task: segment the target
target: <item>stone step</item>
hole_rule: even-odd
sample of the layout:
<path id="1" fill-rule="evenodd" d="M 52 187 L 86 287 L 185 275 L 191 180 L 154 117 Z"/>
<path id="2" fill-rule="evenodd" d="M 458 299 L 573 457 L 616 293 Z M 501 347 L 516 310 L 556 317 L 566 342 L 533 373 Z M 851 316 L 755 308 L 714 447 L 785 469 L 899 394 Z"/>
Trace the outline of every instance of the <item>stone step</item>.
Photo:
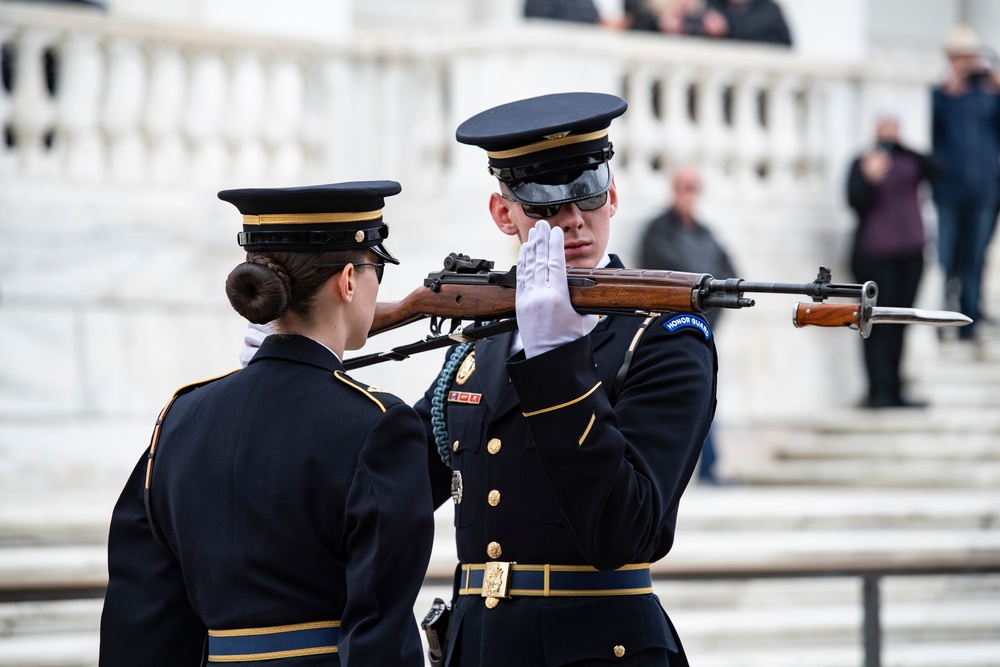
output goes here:
<path id="1" fill-rule="evenodd" d="M 881 460 L 901 462 L 922 461 L 958 461 L 982 464 L 1000 465 L 1000 447 L 996 447 L 997 439 L 995 434 L 975 433 L 964 434 L 948 433 L 867 434 L 862 433 L 832 434 L 828 433 L 787 434 L 773 441 L 774 458 L 780 461 L 787 460 L 821 461 L 830 460 L 851 460 L 864 463 Z"/>
<path id="2" fill-rule="evenodd" d="M 97 633 L 99 629 L 100 616 L 103 605 L 103 599 L 81 599 L 7 603 L 0 603 L 0 637 L 40 634 Z"/>
<path id="3" fill-rule="evenodd" d="M 98 667 L 99 638 L 97 632 L 85 632 L 83 633 L 47 633 L 42 635 L 7 638 L 0 642 L 0 666 L 5 667 Z"/>
<path id="4" fill-rule="evenodd" d="M 755 609 L 743 607 L 705 609 L 673 608 L 667 611 L 687 643 L 719 649 L 726 646 L 809 645 L 838 642 L 848 646 L 857 643 L 864 618 L 861 603 L 855 605 L 841 604 L 811 604 L 807 606 L 790 605 Z M 880 617 L 884 642 L 891 644 L 895 642 L 905 643 L 968 640 L 992 640 L 1000 644 L 1000 607 L 995 600 L 956 600 L 927 603 L 883 603 Z"/>
<path id="5" fill-rule="evenodd" d="M 813 644 L 802 647 L 774 646 L 770 647 L 729 647 L 725 649 L 685 647 L 690 663 L 703 667 L 818 667 L 856 667 L 865 663 L 859 639 L 856 645 L 847 646 L 841 645 Z M 953 642 L 920 643 L 883 646 L 881 665 L 888 667 L 995 667 L 997 663 L 996 657 L 1000 652 L 1000 642 L 987 640 L 981 641 L 958 640 Z"/>
<path id="6" fill-rule="evenodd" d="M 872 435 L 946 434 L 1000 434 L 1000 406 L 997 402 L 988 407 L 966 406 L 946 407 L 931 405 L 924 409 L 892 408 L 873 410 L 843 409 L 833 409 L 815 413 L 797 425 L 798 429 L 826 434 L 840 434 L 863 433 Z"/>
<path id="7" fill-rule="evenodd" d="M 845 460 L 833 461 L 795 460 L 787 461 L 729 463 L 727 467 L 728 475 L 740 484 L 792 486 L 899 488 L 996 488 L 1000 483 L 1000 463 L 982 463 L 962 461 L 906 461 L 884 460 L 867 461 Z"/>

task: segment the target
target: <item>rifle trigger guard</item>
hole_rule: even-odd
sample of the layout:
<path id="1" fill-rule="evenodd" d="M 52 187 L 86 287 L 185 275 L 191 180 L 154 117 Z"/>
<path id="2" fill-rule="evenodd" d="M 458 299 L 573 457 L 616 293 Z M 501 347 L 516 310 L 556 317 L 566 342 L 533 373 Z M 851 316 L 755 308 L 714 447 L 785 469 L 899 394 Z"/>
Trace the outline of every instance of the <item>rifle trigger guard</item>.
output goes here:
<path id="1" fill-rule="evenodd" d="M 432 336 L 436 337 L 441 335 L 442 331 L 442 319 L 435 315 L 430 316 L 430 329 Z"/>

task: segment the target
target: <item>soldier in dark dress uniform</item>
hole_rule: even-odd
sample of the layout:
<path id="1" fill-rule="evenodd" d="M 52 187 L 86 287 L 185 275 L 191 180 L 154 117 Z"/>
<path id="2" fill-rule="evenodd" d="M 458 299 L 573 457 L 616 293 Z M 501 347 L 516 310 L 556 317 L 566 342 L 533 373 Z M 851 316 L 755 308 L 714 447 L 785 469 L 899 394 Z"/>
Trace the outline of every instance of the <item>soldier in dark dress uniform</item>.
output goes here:
<path id="1" fill-rule="evenodd" d="M 469 119 L 457 129 L 458 141 L 485 149 L 500 190 L 488 202 L 497 228 L 524 243 L 518 261 L 517 331 L 451 349 L 440 375 L 416 407 L 427 428 L 434 504 L 453 501 L 459 564 L 444 663 L 453 666 L 575 665 L 687 665 L 681 642 L 652 589 L 649 564 L 665 556 L 672 546 L 680 497 L 689 481 L 714 414 L 717 364 L 711 328 L 697 315 L 665 313 L 649 319 L 616 315 L 596 321 L 573 312 L 565 285 L 565 268 L 624 267 L 616 256 L 606 254 L 611 219 L 619 202 L 609 162 L 613 152 L 607 128 L 626 108 L 625 100 L 605 94 L 569 93 L 527 99 L 493 108 Z"/>
<path id="2" fill-rule="evenodd" d="M 401 191 L 398 182 L 376 181 L 281 189 L 222 191 L 218 197 L 237 206 L 245 221 L 239 241 L 249 254 L 227 279 L 227 293 L 235 309 L 254 323 L 273 322 L 277 335 L 268 336 L 247 368 L 179 390 L 159 415 L 151 446 L 139 461 L 113 512 L 109 540 L 109 579 L 101 625 L 101 666 L 180 667 L 227 661 L 249 665 L 306 665 L 421 666 L 424 662 L 413 609 L 430 554 L 433 529 L 431 500 L 426 469 L 426 435 L 414 410 L 399 399 L 348 377 L 341 362 L 345 349 L 359 349 L 367 339 L 384 264 L 399 262 L 381 245 L 389 230 L 382 220 L 383 198 Z"/>

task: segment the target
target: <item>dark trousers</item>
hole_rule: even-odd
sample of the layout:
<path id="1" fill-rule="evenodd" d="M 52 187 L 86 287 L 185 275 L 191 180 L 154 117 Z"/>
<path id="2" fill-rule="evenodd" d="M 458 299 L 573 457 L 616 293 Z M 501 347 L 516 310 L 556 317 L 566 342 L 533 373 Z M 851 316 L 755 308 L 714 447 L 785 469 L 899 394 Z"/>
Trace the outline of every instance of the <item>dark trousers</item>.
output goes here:
<path id="1" fill-rule="evenodd" d="M 958 283 L 958 306 L 961 312 L 973 319 L 974 323 L 959 329 L 959 338 L 973 338 L 975 325 L 981 317 L 981 286 L 987 248 L 991 239 L 996 221 L 997 203 L 992 200 L 962 204 L 938 203 L 938 244 L 939 256 L 946 282 L 946 300 L 950 290 L 948 285 Z"/>
<path id="2" fill-rule="evenodd" d="M 869 337 L 862 342 L 869 389 L 868 395 L 871 405 L 902 401 L 902 386 L 900 371 L 903 352 L 904 332 L 905 325 L 895 324 L 883 324 L 873 326 Z M 924 266 L 923 254 L 889 258 L 881 258 L 856 254 L 852 261 L 852 271 L 857 282 L 875 281 L 878 287 L 876 306 L 913 307 Z"/>

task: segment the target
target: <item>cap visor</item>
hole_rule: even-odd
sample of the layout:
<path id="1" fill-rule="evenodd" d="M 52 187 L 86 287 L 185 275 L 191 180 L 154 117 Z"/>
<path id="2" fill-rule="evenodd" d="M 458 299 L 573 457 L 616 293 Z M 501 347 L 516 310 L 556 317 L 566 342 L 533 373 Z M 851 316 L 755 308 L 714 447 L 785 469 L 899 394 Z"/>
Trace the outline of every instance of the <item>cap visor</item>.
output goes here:
<path id="1" fill-rule="evenodd" d="M 400 264 L 399 260 L 394 257 L 382 244 L 377 244 L 369 248 L 369 250 L 388 263 L 396 265 Z"/>
<path id="2" fill-rule="evenodd" d="M 548 176 L 538 181 L 524 181 L 506 184 L 512 197 L 522 204 L 535 205 L 566 203 L 594 197 L 608 190 L 611 182 L 610 166 L 605 162 L 592 169 L 586 169 L 580 172 L 571 172 L 559 175 Z"/>

